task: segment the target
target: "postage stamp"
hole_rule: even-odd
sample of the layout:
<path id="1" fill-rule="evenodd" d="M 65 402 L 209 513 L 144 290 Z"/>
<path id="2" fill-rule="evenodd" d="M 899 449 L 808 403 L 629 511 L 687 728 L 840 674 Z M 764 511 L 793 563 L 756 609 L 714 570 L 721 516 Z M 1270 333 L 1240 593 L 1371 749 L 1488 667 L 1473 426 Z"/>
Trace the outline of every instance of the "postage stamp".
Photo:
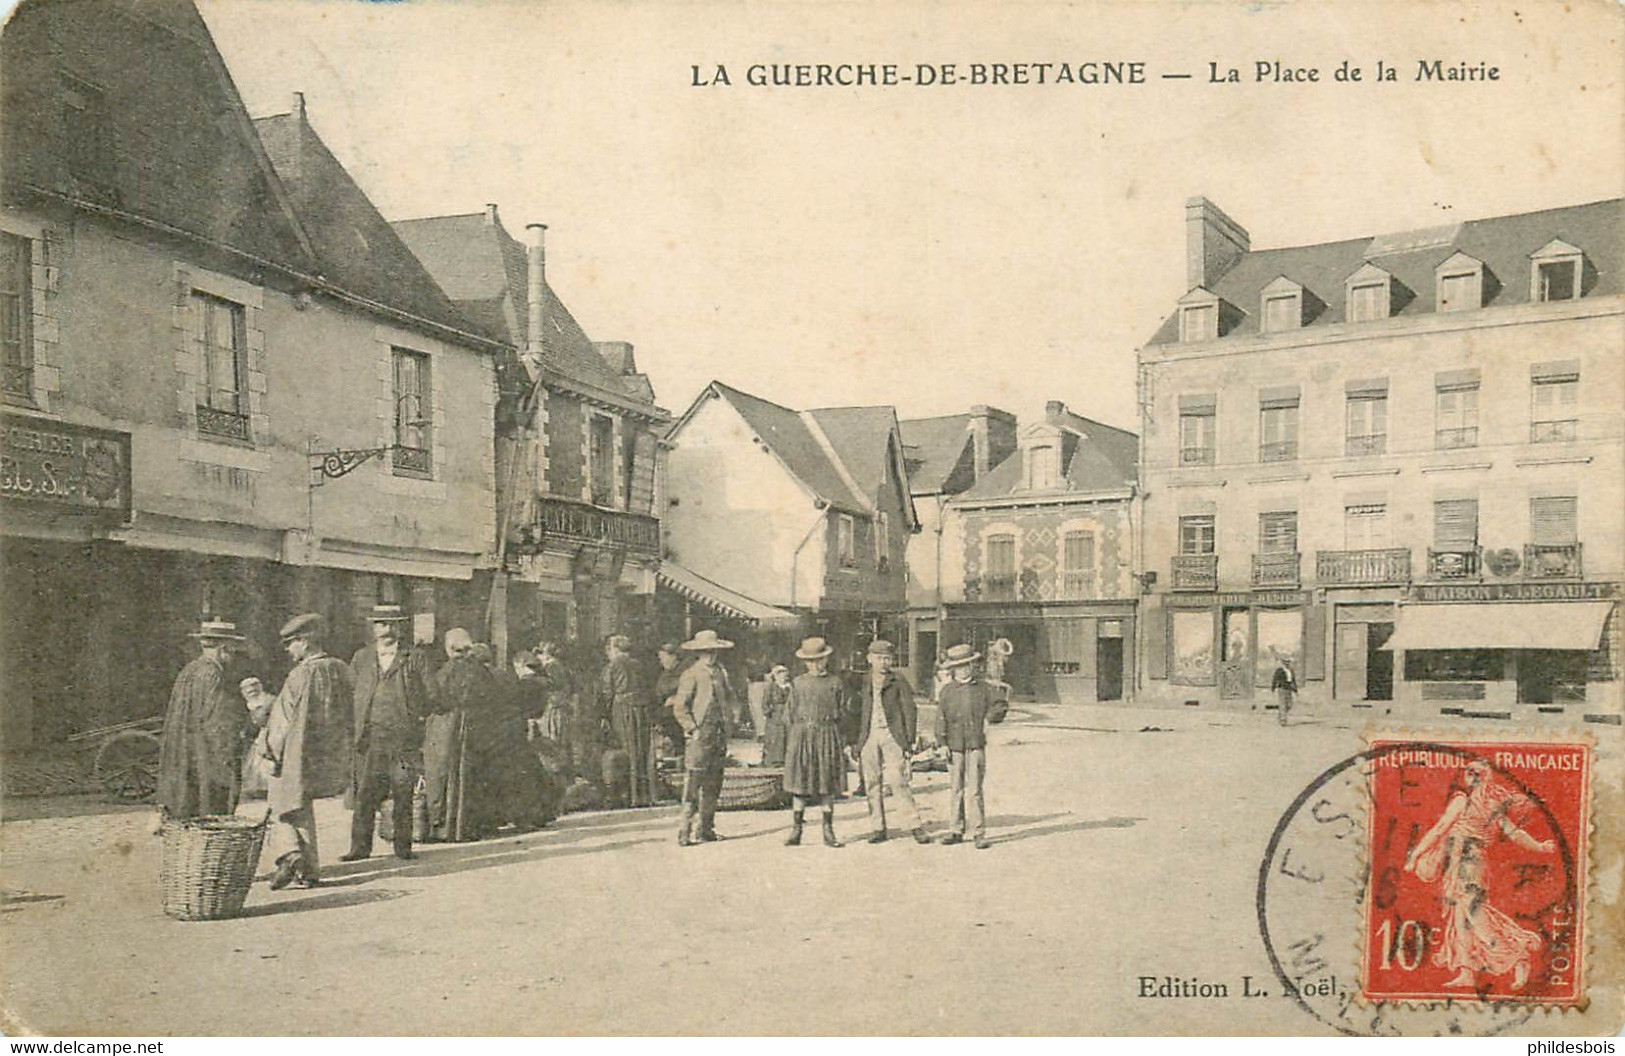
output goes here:
<path id="1" fill-rule="evenodd" d="M 1591 757 L 1588 743 L 1468 741 L 1436 742 L 1374 741 L 1367 770 L 1369 789 L 1364 925 L 1361 953 L 1360 995 L 1367 1002 L 1439 1001 L 1571 1006 L 1584 1004 L 1585 920 Z"/>

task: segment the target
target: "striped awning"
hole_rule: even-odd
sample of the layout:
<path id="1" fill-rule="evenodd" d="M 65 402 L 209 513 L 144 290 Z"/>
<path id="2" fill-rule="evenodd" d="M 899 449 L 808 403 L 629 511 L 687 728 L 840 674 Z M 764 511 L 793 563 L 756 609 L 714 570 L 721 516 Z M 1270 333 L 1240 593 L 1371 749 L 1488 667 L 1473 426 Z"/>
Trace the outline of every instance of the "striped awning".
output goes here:
<path id="1" fill-rule="evenodd" d="M 795 613 L 763 603 L 714 582 L 673 561 L 662 561 L 658 574 L 660 584 L 713 612 L 763 629 L 790 628 L 800 623 L 800 617 Z"/>
<path id="2" fill-rule="evenodd" d="M 1405 605 L 1399 608 L 1396 632 L 1381 648 L 1388 650 L 1535 649 L 1586 651 L 1597 649 L 1605 623 L 1614 603 L 1606 600 L 1556 603 L 1493 603 Z"/>

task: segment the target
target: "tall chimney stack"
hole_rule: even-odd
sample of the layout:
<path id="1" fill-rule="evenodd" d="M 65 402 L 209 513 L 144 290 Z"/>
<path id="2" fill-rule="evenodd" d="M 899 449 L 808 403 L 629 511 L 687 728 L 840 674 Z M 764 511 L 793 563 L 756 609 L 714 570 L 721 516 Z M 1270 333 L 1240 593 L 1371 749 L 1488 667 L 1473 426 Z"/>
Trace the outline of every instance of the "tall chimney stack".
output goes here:
<path id="1" fill-rule="evenodd" d="M 1205 197 L 1192 197 L 1186 203 L 1187 265 L 1187 290 L 1202 287 L 1209 289 L 1250 249 L 1249 233 Z"/>
<path id="2" fill-rule="evenodd" d="M 306 106 L 304 93 L 296 91 L 292 93 L 291 97 L 290 114 L 300 122 L 303 123 L 306 118 Z"/>
<path id="3" fill-rule="evenodd" d="M 545 233 L 547 228 L 544 223 L 531 223 L 526 226 L 527 242 L 527 338 L 524 357 L 540 362 L 544 351 L 544 330 L 546 323 Z"/>
<path id="4" fill-rule="evenodd" d="M 1017 418 L 1012 414 L 999 408 L 983 405 L 976 405 L 971 408 L 970 428 L 972 433 L 974 478 L 979 481 L 988 471 L 997 466 L 1016 449 Z"/>

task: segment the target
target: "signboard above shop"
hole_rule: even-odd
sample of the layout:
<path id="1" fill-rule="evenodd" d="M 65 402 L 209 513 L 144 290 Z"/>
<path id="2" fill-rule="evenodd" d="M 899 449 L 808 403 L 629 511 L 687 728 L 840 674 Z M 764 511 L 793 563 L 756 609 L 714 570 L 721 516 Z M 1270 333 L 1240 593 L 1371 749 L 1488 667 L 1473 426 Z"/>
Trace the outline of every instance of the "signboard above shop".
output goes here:
<path id="1" fill-rule="evenodd" d="M 0 499 L 39 510 L 77 515 L 106 515 L 122 522 L 129 519 L 131 500 L 130 437 L 128 433 L 9 413 L 0 413 Z"/>

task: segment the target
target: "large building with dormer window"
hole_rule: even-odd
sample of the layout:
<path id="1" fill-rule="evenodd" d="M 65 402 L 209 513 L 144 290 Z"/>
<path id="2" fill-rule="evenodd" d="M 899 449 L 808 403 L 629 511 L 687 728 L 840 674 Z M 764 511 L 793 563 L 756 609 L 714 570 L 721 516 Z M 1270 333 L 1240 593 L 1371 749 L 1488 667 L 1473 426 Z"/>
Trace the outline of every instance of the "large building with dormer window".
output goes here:
<path id="1" fill-rule="evenodd" d="M 1614 200 L 1316 245 L 1257 250 L 1245 229 L 1204 198 L 1186 203 L 1188 293 L 1139 354 L 1144 502 L 1141 696 L 1162 702 L 1265 702 L 1278 659 L 1294 658 L 1306 704 L 1425 716 L 1442 714 L 1530 719 L 1545 714 L 1619 722 L 1621 640 L 1617 604 L 1625 558 L 1625 503 L 1622 499 L 1622 202 Z"/>

